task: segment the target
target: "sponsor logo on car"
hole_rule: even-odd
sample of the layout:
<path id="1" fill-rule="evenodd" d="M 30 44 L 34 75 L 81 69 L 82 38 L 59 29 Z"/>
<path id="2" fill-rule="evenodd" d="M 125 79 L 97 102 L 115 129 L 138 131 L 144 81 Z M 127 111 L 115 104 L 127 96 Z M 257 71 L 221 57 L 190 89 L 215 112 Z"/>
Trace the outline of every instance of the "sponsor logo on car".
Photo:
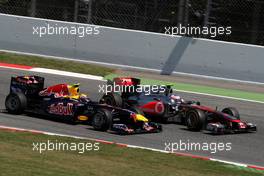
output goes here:
<path id="1" fill-rule="evenodd" d="M 155 111 L 156 113 L 161 114 L 164 112 L 165 108 L 163 103 L 161 102 L 157 102 L 155 106 Z"/>
<path id="2" fill-rule="evenodd" d="M 49 106 L 49 112 L 50 114 L 63 115 L 68 116 L 73 115 L 73 104 L 71 103 L 67 103 L 66 107 L 65 105 L 64 107 L 63 103 L 59 103 L 57 104 L 53 104 Z"/>
<path id="3" fill-rule="evenodd" d="M 241 122 L 239 124 L 240 128 L 246 128 L 246 127 L 245 123 Z"/>

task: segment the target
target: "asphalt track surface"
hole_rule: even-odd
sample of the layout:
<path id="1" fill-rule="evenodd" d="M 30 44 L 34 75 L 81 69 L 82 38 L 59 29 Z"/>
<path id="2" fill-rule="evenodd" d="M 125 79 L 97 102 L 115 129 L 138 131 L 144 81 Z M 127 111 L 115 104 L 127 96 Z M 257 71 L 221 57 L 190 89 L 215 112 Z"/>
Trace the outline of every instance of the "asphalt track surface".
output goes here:
<path id="1" fill-rule="evenodd" d="M 158 149 L 165 149 L 165 143 L 180 143 L 180 141 L 187 142 L 193 142 L 201 144 L 205 142 L 209 143 L 232 143 L 230 151 L 217 151 L 215 154 L 208 151 L 202 151 L 198 150 L 194 151 L 177 151 L 180 152 L 185 152 L 213 158 L 255 165 L 264 166 L 264 152 L 263 148 L 264 136 L 264 120 L 263 116 L 264 112 L 264 104 L 247 102 L 207 96 L 184 93 L 178 93 L 186 99 L 200 100 L 204 105 L 217 106 L 220 110 L 224 107 L 231 106 L 237 107 L 240 111 L 241 117 L 243 120 L 252 122 L 258 125 L 258 133 L 251 133 L 228 135 L 212 135 L 205 132 L 193 132 L 186 130 L 186 127 L 176 124 L 164 124 L 162 133 L 121 136 L 116 134 L 94 131 L 91 126 L 80 124 L 76 125 L 72 125 L 59 121 L 50 119 L 46 119 L 24 115 L 12 115 L 5 113 L 0 113 L 0 125 L 3 125 L 22 128 L 47 131 L 57 133 L 93 138 L 134 145 L 136 145 Z M 81 91 L 88 94 L 91 99 L 96 101 L 102 96 L 98 91 L 98 84 L 104 84 L 104 82 L 91 80 L 74 78 L 54 75 L 37 73 L 37 75 L 44 76 L 45 78 L 45 85 L 47 86 L 60 83 L 81 83 Z M 29 72 L 0 68 L 0 108 L 4 110 L 4 100 L 9 91 L 10 77 L 15 75 L 34 74 Z"/>

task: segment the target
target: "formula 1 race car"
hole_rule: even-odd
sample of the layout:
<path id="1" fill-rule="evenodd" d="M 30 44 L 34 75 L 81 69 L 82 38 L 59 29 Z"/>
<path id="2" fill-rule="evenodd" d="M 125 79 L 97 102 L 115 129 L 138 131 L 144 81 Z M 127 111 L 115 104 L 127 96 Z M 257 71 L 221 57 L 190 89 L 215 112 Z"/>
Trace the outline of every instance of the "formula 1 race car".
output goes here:
<path id="1" fill-rule="evenodd" d="M 257 130 L 256 125 L 241 121 L 239 113 L 235 108 L 231 107 L 225 108 L 221 111 L 206 106 L 202 106 L 199 102 L 183 100 L 180 96 L 173 94 L 172 86 L 157 86 L 153 85 L 148 87 L 148 89 L 144 89 L 145 85 L 140 85 L 140 79 L 126 77 L 122 78 L 116 78 L 112 81 L 108 80 L 108 85 L 119 86 L 118 90 L 122 92 L 111 92 L 106 94 L 102 97 L 101 101 L 113 106 L 128 108 L 130 107 L 135 108 L 134 111 L 143 115 L 149 118 L 165 122 L 176 122 L 181 123 L 187 126 L 187 128 L 194 131 L 207 130 L 217 134 L 240 132 L 249 132 Z"/>
<path id="2" fill-rule="evenodd" d="M 151 122 L 141 114 L 138 114 L 130 110 L 117 107 L 113 107 L 106 104 L 101 104 L 92 101 L 85 95 L 79 93 L 79 84 L 70 85 L 66 84 L 60 84 L 44 88 L 44 78 L 37 76 L 18 76 L 18 77 L 11 77 L 10 92 L 6 98 L 5 105 L 8 112 L 14 114 L 20 114 L 24 112 L 28 112 L 53 118 L 61 118 L 66 119 L 72 122 L 84 121 L 89 122 L 93 126 L 95 130 L 106 131 L 109 129 L 120 134 L 126 134 L 154 132 L 160 132 L 162 129 L 161 125 L 157 123 Z"/>

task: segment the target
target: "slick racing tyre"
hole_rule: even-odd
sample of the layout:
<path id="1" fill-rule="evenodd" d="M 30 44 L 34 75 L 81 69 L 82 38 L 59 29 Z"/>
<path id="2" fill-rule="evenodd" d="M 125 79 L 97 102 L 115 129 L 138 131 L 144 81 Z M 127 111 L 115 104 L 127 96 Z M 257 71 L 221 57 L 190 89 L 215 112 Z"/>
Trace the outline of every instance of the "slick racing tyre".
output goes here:
<path id="1" fill-rule="evenodd" d="M 92 126 L 93 126 L 95 130 L 102 131 L 106 131 L 111 127 L 112 123 L 112 116 L 111 114 L 108 110 L 104 109 L 99 109 L 94 115 L 92 121 Z"/>
<path id="2" fill-rule="evenodd" d="M 165 93 L 166 97 L 167 96 L 172 93 L 173 93 L 173 88 L 172 90 L 171 86 L 166 86 Z"/>
<path id="3" fill-rule="evenodd" d="M 232 116 L 236 118 L 236 119 L 240 119 L 240 115 L 237 109 L 233 107 L 226 107 L 228 108 L 224 108 L 222 111 L 222 112 Z"/>
<path id="4" fill-rule="evenodd" d="M 103 102 L 109 105 L 116 107 L 121 107 L 123 106 L 123 102 L 122 98 L 119 94 L 115 93 L 109 93 L 107 94 L 106 94 L 102 97 L 101 102 Z"/>
<path id="5" fill-rule="evenodd" d="M 186 124 L 188 129 L 194 131 L 198 131 L 202 130 L 202 129 L 204 125 L 206 120 L 206 116 L 204 112 L 202 110 L 196 109 L 192 109 L 188 111 L 186 115 Z"/>
<path id="6" fill-rule="evenodd" d="M 9 113 L 15 114 L 19 114 L 24 113 L 22 112 L 26 109 L 27 105 L 27 100 L 26 96 L 22 93 L 16 92 L 18 93 L 11 93 L 6 97 L 5 104 L 6 108 Z"/>

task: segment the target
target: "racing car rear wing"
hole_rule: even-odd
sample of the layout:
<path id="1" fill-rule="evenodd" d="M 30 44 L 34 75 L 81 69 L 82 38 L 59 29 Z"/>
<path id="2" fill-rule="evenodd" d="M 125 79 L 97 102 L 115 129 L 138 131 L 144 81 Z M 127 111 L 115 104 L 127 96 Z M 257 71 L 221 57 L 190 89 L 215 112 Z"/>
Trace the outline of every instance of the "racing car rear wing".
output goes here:
<path id="1" fill-rule="evenodd" d="M 125 86 L 135 86 L 140 84 L 140 79 L 128 77 L 116 77 L 118 78 L 114 78 L 113 81 L 116 85 Z"/>
<path id="2" fill-rule="evenodd" d="M 10 93 L 19 92 L 21 92 L 25 94 L 26 95 L 34 95 L 38 93 L 38 92 L 44 88 L 44 79 L 43 77 L 35 76 L 18 76 L 16 77 L 11 77 L 10 89 Z"/>

